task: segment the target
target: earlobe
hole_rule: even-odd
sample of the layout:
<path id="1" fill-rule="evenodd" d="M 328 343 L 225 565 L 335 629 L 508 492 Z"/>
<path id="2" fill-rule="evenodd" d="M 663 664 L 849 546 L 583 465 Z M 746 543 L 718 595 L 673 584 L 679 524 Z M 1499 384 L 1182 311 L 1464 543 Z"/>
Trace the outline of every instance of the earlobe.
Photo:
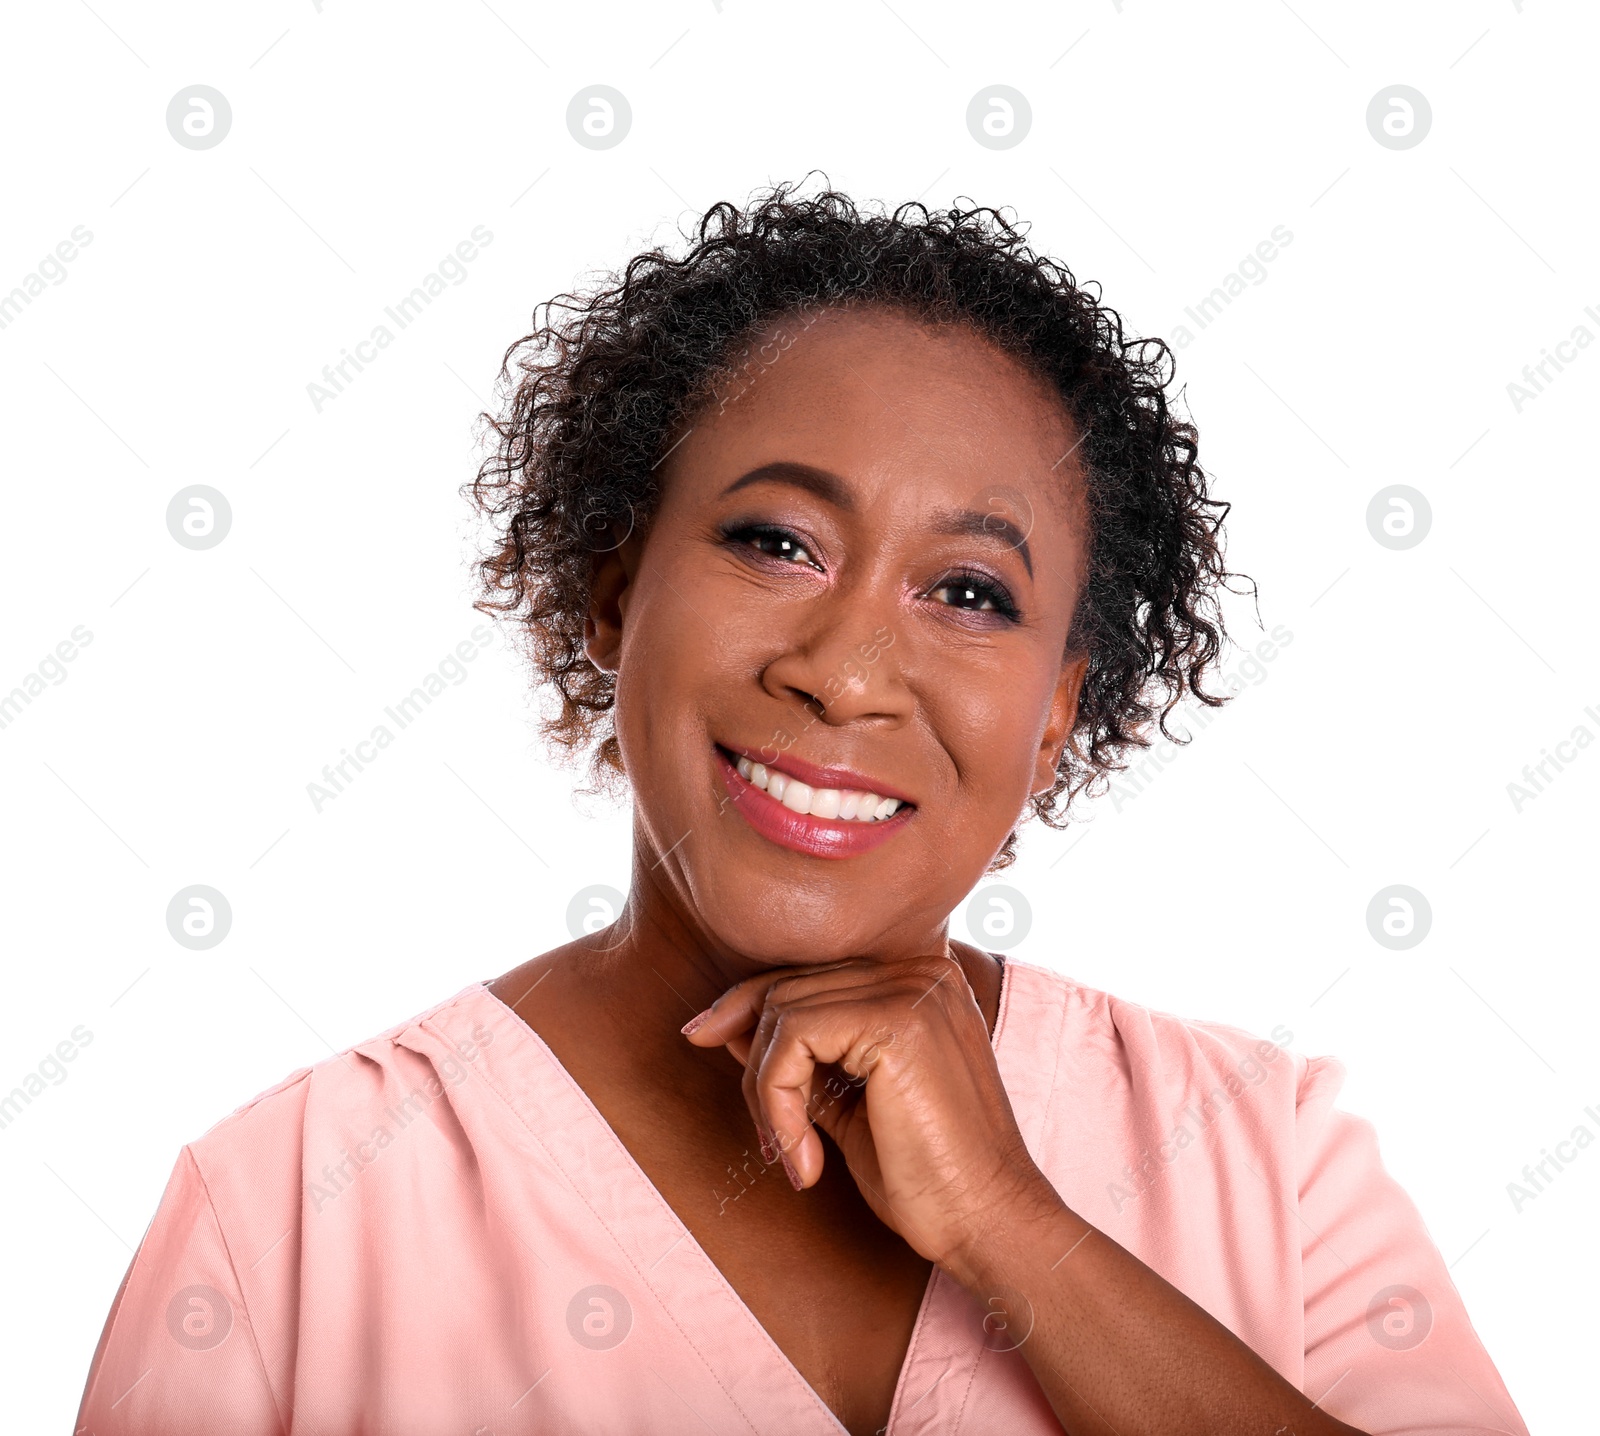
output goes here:
<path id="1" fill-rule="evenodd" d="M 1031 793 L 1031 797 L 1039 797 L 1050 791 L 1055 785 L 1059 777 L 1059 767 L 1063 749 L 1055 748 L 1041 753 L 1033 787 Z"/>
<path id="2" fill-rule="evenodd" d="M 601 672 L 614 674 L 618 671 L 623 627 L 639 548 L 631 536 L 616 548 L 595 555 L 591 571 L 589 609 L 584 621 L 584 651 L 590 662 Z"/>
<path id="3" fill-rule="evenodd" d="M 591 615 L 585 619 L 583 648 L 588 660 L 598 671 L 614 674 L 617 670 L 615 655 L 617 645 L 609 632 L 603 634 L 600 626 Z"/>
<path id="4" fill-rule="evenodd" d="M 1056 784 L 1061 757 L 1070 743 L 1077 718 L 1081 691 L 1088 665 L 1088 654 L 1072 656 L 1064 662 L 1052 702 L 1048 720 L 1041 738 L 1035 777 L 1032 793 L 1036 797 L 1048 791 Z"/>

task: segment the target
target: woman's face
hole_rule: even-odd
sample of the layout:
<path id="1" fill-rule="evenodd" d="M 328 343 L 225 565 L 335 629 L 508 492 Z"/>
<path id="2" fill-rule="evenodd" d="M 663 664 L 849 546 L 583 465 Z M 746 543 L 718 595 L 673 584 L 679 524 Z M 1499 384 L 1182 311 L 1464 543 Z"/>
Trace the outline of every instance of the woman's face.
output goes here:
<path id="1" fill-rule="evenodd" d="M 646 536 L 633 536 L 598 566 L 589 656 L 617 677 L 616 730 L 634 797 L 640 866 L 710 944 L 771 965 L 938 950 L 944 921 L 981 877 L 1034 794 L 1049 787 L 1074 717 L 1086 658 L 1063 656 L 1087 553 L 1074 428 L 1057 396 L 1016 360 L 966 328 L 930 328 L 894 310 L 864 309 L 793 318 L 766 328 L 661 466 L 662 496 Z M 908 800 L 890 817 L 862 822 L 866 792 Z M 738 772 L 739 756 L 764 762 L 761 771 Z"/>

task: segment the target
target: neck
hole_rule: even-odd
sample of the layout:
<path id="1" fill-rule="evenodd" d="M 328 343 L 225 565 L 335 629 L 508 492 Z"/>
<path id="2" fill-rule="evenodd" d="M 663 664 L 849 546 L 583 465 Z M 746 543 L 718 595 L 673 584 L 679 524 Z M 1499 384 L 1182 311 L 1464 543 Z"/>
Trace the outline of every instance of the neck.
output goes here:
<path id="1" fill-rule="evenodd" d="M 491 983 L 493 990 L 566 1057 L 579 1061 L 578 1048 L 592 1043 L 628 1062 L 663 1071 L 704 1065 L 703 1055 L 683 1041 L 679 1029 L 739 981 L 777 966 L 801 966 L 851 955 L 887 963 L 927 954 L 943 954 L 958 962 L 992 1032 L 996 1020 L 1001 980 L 999 965 L 987 952 L 948 938 L 947 923 L 907 925 L 858 953 L 806 952 L 750 954 L 724 941 L 703 922 L 686 892 L 663 870 L 669 865 L 636 841 L 630 894 L 622 914 L 610 926 L 533 960 Z"/>
<path id="2" fill-rule="evenodd" d="M 664 865 L 636 843 L 629 899 L 617 921 L 571 949 L 588 973 L 586 981 L 614 1012 L 628 1012 L 628 1027 L 649 1045 L 653 1035 L 676 1053 L 680 1044 L 678 1029 L 739 981 L 775 967 L 829 961 L 841 954 L 798 951 L 781 956 L 748 954 L 719 938 L 663 874 Z M 856 956 L 886 963 L 935 953 L 950 957 L 960 966 L 993 1030 L 1000 984 L 1000 965 L 986 952 L 948 937 L 948 923 L 942 920 L 925 931 L 899 930 Z"/>

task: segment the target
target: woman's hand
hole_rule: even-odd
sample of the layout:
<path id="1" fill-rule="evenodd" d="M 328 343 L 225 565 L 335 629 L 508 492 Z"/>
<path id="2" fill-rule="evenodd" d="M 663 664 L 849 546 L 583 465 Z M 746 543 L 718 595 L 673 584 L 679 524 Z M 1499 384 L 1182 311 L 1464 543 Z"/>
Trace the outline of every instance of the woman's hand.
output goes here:
<path id="1" fill-rule="evenodd" d="M 797 1189 L 813 1185 L 823 1172 L 824 1150 L 813 1121 L 835 1141 L 871 1210 L 925 1258 L 949 1267 L 994 1223 L 1060 1202 L 1028 1153 L 1000 1077 L 987 1025 L 957 960 L 949 956 L 931 956 L 892 963 L 855 960 L 819 966 L 777 968 L 737 983 L 684 1030 L 690 1041 L 705 1048 L 723 1044 L 745 1065 L 744 1094 L 768 1161 L 783 1158 Z"/>
<path id="2" fill-rule="evenodd" d="M 1306 1436 L 1361 1436 L 1360 1431 L 1329 1416 L 1201 1307 L 1069 1208 L 1031 1159 L 1004 1091 L 986 1024 L 956 959 L 938 956 L 884 964 L 863 960 L 771 970 L 738 983 L 684 1029 L 690 1041 L 703 1048 L 723 1044 L 745 1065 L 744 1092 L 760 1137 L 783 1153 L 799 1188 L 815 1184 L 825 1159 L 814 1122 L 834 1139 L 872 1210 L 924 1257 L 940 1264 L 988 1310 L 1003 1300 L 1005 1349 L 1020 1349 L 1065 1430 L 1087 1433 L 1182 1432 L 1187 1436 L 1283 1432 Z"/>

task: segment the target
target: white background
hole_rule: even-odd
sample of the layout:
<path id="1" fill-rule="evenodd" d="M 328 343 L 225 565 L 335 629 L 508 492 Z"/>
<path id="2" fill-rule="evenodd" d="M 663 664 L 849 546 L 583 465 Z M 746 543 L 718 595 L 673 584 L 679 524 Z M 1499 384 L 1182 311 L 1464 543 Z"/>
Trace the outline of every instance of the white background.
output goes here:
<path id="1" fill-rule="evenodd" d="M 138 5 L 100 0 L 8 12 L 3 293 L 82 224 L 93 239 L 0 334 L 5 446 L 0 693 L 21 682 L 79 624 L 93 640 L 0 734 L 8 999 L 0 1009 L 0 1091 L 20 1081 L 80 1023 L 93 1040 L 0 1134 L 9 1298 L 0 1325 L 8 1429 L 67 1430 L 108 1305 L 183 1143 L 277 1080 L 564 940 L 574 893 L 627 882 L 628 814 L 575 811 L 571 776 L 540 756 L 521 672 L 496 648 L 319 814 L 305 788 L 472 630 L 471 524 L 457 488 L 477 467 L 473 422 L 534 306 L 717 201 L 817 167 L 858 198 L 1007 204 L 1138 332 L 1165 335 L 1279 224 L 1293 241 L 1178 358 L 1207 468 L 1232 502 L 1230 561 L 1260 582 L 1262 623 L 1293 634 L 1241 696 L 1134 798 L 1105 799 L 1069 834 L 1032 829 L 1006 882 L 1030 901 L 1034 924 L 1014 953 L 1151 1006 L 1264 1032 L 1284 1023 L 1300 1052 L 1341 1056 L 1350 1071 L 1340 1104 L 1375 1121 L 1386 1163 L 1419 1204 L 1481 1335 L 1535 1433 L 1590 1426 L 1600 1151 L 1590 1146 L 1517 1212 L 1506 1186 L 1581 1123 L 1600 1136 L 1594 947 L 1585 899 L 1600 744 L 1516 809 L 1506 785 L 1580 723 L 1600 737 L 1590 592 L 1597 513 L 1591 424 L 1600 346 L 1584 350 L 1518 413 L 1506 386 L 1600 306 L 1594 239 L 1594 11 L 1554 0 L 1441 5 L 1081 0 L 1047 7 L 685 0 L 629 5 Z M 438 301 L 318 414 L 306 387 L 480 224 L 494 237 Z M 226 894 L 234 921 L 219 947 L 191 952 L 167 933 L 168 900 L 202 882 Z M 192 483 L 225 493 L 233 525 L 219 547 L 191 552 L 167 533 L 167 502 Z M 571 96 L 598 82 L 629 98 L 633 128 L 614 149 L 584 149 L 565 127 Z M 1421 545 L 1392 552 L 1368 533 L 1367 502 L 1395 482 L 1426 494 L 1433 524 Z M 1426 940 L 1394 952 L 1368 934 L 1367 902 L 1391 883 L 1419 889 L 1433 909 Z M 1009 150 L 983 148 L 966 130 L 968 101 L 997 82 L 1028 97 L 1032 130 Z M 197 82 L 223 92 L 233 112 L 226 140 L 196 152 L 168 134 L 168 102 Z M 1427 96 L 1433 124 L 1422 144 L 1394 151 L 1368 133 L 1368 101 L 1396 82 Z M 1241 641 L 1259 641 L 1247 603 L 1232 611 Z"/>

